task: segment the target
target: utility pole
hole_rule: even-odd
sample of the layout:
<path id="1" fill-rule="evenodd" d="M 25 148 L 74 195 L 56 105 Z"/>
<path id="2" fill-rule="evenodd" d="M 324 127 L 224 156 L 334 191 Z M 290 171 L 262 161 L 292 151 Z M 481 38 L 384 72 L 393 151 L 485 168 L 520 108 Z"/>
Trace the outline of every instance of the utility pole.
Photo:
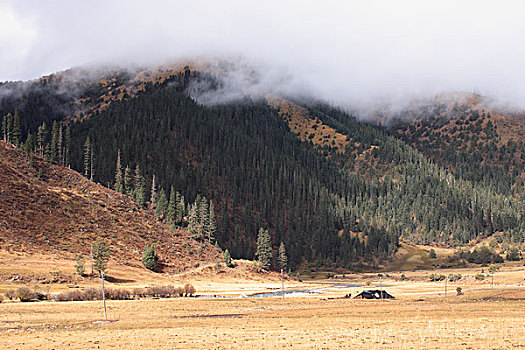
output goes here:
<path id="1" fill-rule="evenodd" d="M 282 303 L 283 309 L 285 305 L 284 296 L 284 282 L 283 269 L 281 269 L 281 283 L 282 299 Z"/>
<path id="2" fill-rule="evenodd" d="M 102 287 L 102 293 L 104 309 L 105 321 L 107 321 L 107 317 L 106 304 L 105 299 L 104 282 L 104 272 L 102 271 L 100 271 L 101 275 Z"/>

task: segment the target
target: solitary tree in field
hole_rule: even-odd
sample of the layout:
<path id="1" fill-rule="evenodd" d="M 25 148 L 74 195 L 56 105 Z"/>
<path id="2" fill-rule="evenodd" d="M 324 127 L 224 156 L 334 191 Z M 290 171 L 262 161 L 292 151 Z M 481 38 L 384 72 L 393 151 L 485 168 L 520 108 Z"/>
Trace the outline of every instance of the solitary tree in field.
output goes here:
<path id="1" fill-rule="evenodd" d="M 287 267 L 287 259 L 285 247 L 283 242 L 281 242 L 279 249 L 279 267 L 284 271 L 286 271 Z"/>
<path id="2" fill-rule="evenodd" d="M 95 270 L 99 274 L 102 272 L 106 273 L 107 263 L 109 259 L 111 253 L 109 247 L 102 238 L 98 238 L 92 245 L 92 250 L 93 266 Z"/>
<path id="3" fill-rule="evenodd" d="M 269 270 L 271 266 L 272 255 L 271 238 L 268 230 L 260 228 L 257 239 L 257 244 L 256 255 L 259 262 L 262 268 L 266 270 Z"/>

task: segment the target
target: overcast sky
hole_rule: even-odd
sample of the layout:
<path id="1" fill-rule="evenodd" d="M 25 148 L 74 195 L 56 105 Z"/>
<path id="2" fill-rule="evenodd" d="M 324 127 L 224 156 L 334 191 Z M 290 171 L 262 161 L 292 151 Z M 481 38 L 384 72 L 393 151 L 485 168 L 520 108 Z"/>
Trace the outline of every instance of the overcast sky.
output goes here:
<path id="1" fill-rule="evenodd" d="M 525 108 L 525 1 L 354 1 L 328 0 L 272 1 L 225 0 L 125 1 L 0 0 L 0 80 L 30 79 L 74 66 L 90 63 L 144 63 L 187 57 L 238 55 L 290 76 L 296 86 L 314 87 L 319 96 L 336 102 L 369 101 L 379 98 L 399 99 L 442 91 L 475 91 L 510 101 Z"/>

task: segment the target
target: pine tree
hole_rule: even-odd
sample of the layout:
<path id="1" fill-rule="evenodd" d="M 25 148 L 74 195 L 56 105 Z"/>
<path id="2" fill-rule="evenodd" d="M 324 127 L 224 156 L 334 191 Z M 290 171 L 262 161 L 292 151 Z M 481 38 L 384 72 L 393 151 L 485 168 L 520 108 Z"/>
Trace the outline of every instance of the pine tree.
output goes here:
<path id="1" fill-rule="evenodd" d="M 69 160 L 70 155 L 71 141 L 71 130 L 69 124 L 66 128 L 65 132 L 64 141 L 63 163 L 64 166 L 69 166 L 70 158 Z"/>
<path id="2" fill-rule="evenodd" d="M 283 244 L 282 240 L 279 249 L 279 268 L 286 272 L 287 269 L 287 259 L 285 247 L 284 242 Z"/>
<path id="3" fill-rule="evenodd" d="M 144 179 L 141 174 L 139 165 L 137 164 L 135 169 L 134 182 L 134 190 L 133 192 L 134 198 L 139 207 L 144 207 L 146 200 L 146 195 L 145 188 Z"/>
<path id="4" fill-rule="evenodd" d="M 58 125 L 56 120 L 54 120 L 52 126 L 51 142 L 50 149 L 50 159 L 53 163 L 57 161 L 58 147 Z"/>
<path id="5" fill-rule="evenodd" d="M 76 263 L 76 271 L 78 275 L 83 276 L 84 276 L 85 272 L 85 261 L 83 256 L 80 252 L 77 256 Z"/>
<path id="6" fill-rule="evenodd" d="M 207 219 L 205 235 L 209 242 L 213 241 L 215 238 L 215 236 L 217 228 L 216 219 L 213 202 L 211 201 L 210 200 L 209 208 L 208 212 L 209 212 Z"/>
<path id="7" fill-rule="evenodd" d="M 123 178 L 122 167 L 121 163 L 120 150 L 119 149 L 117 155 L 116 168 L 115 175 L 114 190 L 120 193 L 124 193 L 124 187 Z"/>
<path id="8" fill-rule="evenodd" d="M 38 152 L 41 157 L 45 156 L 44 155 L 44 150 L 46 145 L 47 131 L 47 127 L 45 123 L 44 123 L 38 128 L 37 135 L 37 142 Z"/>
<path id="9" fill-rule="evenodd" d="M 150 203 L 153 209 L 155 207 L 156 193 L 156 188 L 155 175 L 153 175 L 152 180 L 151 190 L 150 199 Z"/>
<path id="10" fill-rule="evenodd" d="M 18 109 L 15 109 L 14 120 L 13 118 L 12 137 L 12 141 L 11 141 L 16 147 L 20 147 L 21 141 L 21 131 L 20 118 L 19 114 Z"/>
<path id="11" fill-rule="evenodd" d="M 6 133 L 6 142 L 8 143 L 12 143 L 12 130 L 13 118 L 11 114 L 12 113 L 8 113 L 6 117 L 6 129 L 5 127 Z"/>
<path id="12" fill-rule="evenodd" d="M 63 156 L 63 130 L 62 125 L 59 125 L 58 131 L 57 150 L 58 153 L 57 160 L 60 165 L 64 165 Z"/>
<path id="13" fill-rule="evenodd" d="M 88 136 L 84 144 L 84 175 L 87 179 L 89 176 L 90 165 L 90 161 L 91 155 L 90 157 L 91 152 L 91 148 L 90 137 Z"/>
<path id="14" fill-rule="evenodd" d="M 269 270 L 271 266 L 272 255 L 273 257 L 271 242 L 271 238 L 268 230 L 264 230 L 263 228 L 260 228 L 257 238 L 257 243 L 256 256 L 262 269 Z"/>
<path id="15" fill-rule="evenodd" d="M 95 145 L 91 144 L 90 153 L 90 180 L 93 181 L 94 175 L 94 146 Z"/>
<path id="16" fill-rule="evenodd" d="M 189 233 L 191 237 L 196 238 L 194 239 L 200 238 L 200 231 L 198 222 L 197 207 L 196 203 L 195 203 L 190 206 L 190 208 L 188 212 L 188 233 Z"/>
<path id="17" fill-rule="evenodd" d="M 144 266 L 148 269 L 153 271 L 154 270 L 159 258 L 158 257 L 155 251 L 155 249 L 154 245 L 148 246 L 147 244 L 144 249 L 144 252 L 142 261 Z"/>
<path id="18" fill-rule="evenodd" d="M 106 272 L 107 265 L 111 252 L 109 247 L 102 238 L 98 238 L 93 244 L 91 249 L 93 261 L 93 266 L 96 271 L 100 274 L 102 272 Z"/>
<path id="19" fill-rule="evenodd" d="M 181 196 L 179 194 L 177 191 L 177 195 L 179 195 L 180 197 L 180 198 L 177 203 L 176 218 L 176 224 L 181 226 L 183 225 L 183 221 L 185 214 L 185 206 L 186 208 L 184 196 Z"/>
<path id="20" fill-rule="evenodd" d="M 209 209 L 207 199 L 203 196 L 200 201 L 200 205 L 199 206 L 200 208 L 199 213 L 200 217 L 199 218 L 199 222 L 203 228 L 207 227 L 207 226 L 209 222 Z"/>
<path id="21" fill-rule="evenodd" d="M 156 218 L 162 221 L 163 221 L 166 216 L 167 211 L 168 207 L 168 201 L 165 192 L 163 188 L 161 188 L 157 195 L 156 201 L 155 212 Z"/>
<path id="22" fill-rule="evenodd" d="M 2 133 L 3 141 L 6 142 L 7 142 L 8 129 L 7 124 L 7 115 L 4 115 L 2 119 Z"/>
<path id="23" fill-rule="evenodd" d="M 176 198 L 176 194 L 173 185 L 172 185 L 170 189 L 170 194 L 169 198 L 167 211 L 166 215 L 167 219 L 167 222 L 173 227 L 175 226 L 176 212 L 176 204 L 177 206 Z"/>
<path id="24" fill-rule="evenodd" d="M 223 254 L 223 256 L 224 262 L 227 267 L 233 267 L 231 256 L 228 249 L 226 249 Z"/>
<path id="25" fill-rule="evenodd" d="M 126 194 L 131 196 L 133 192 L 132 180 L 131 169 L 128 167 L 130 166 L 126 166 L 124 173 L 124 184 L 125 192 Z"/>

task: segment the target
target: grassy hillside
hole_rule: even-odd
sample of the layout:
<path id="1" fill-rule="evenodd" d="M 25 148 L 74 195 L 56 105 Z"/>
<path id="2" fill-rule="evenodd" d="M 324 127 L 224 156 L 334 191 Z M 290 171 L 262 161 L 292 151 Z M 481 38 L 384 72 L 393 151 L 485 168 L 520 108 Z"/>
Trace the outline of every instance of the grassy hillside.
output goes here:
<path id="1" fill-rule="evenodd" d="M 86 179 L 74 171 L 45 161 L 37 156 L 27 156 L 22 150 L 13 148 L 0 141 L 0 176 L 1 190 L 0 213 L 0 244 L 4 250 L 32 253 L 55 254 L 64 258 L 73 258 L 78 252 L 88 256 L 91 244 L 99 237 L 104 238 L 111 248 L 113 257 L 118 263 L 134 266 L 140 266 L 145 244 L 155 244 L 166 271 L 179 271 L 192 266 L 197 263 L 216 261 L 218 254 L 213 247 L 205 242 L 199 243 L 190 238 L 185 230 L 170 231 L 168 227 L 158 222 L 150 212 L 139 208 L 129 196 L 120 194 Z"/>

